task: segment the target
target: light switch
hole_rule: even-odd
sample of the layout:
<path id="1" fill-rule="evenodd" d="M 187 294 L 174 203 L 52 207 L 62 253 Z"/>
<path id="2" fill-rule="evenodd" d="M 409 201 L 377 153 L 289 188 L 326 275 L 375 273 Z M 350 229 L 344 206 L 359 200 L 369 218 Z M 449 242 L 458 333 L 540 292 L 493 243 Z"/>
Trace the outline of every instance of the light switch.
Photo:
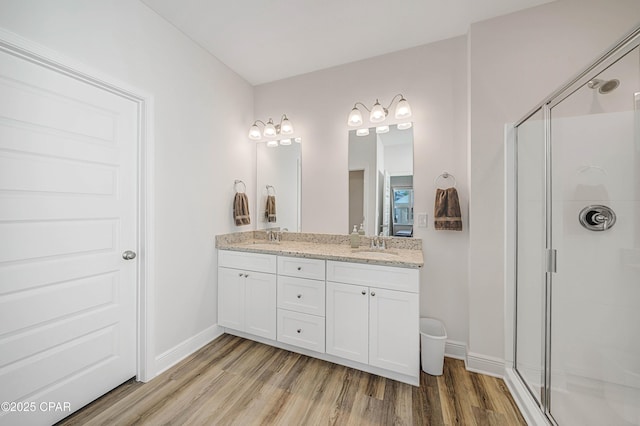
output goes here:
<path id="1" fill-rule="evenodd" d="M 427 227 L 428 219 L 427 213 L 426 212 L 424 213 L 417 213 L 417 227 L 425 228 Z"/>

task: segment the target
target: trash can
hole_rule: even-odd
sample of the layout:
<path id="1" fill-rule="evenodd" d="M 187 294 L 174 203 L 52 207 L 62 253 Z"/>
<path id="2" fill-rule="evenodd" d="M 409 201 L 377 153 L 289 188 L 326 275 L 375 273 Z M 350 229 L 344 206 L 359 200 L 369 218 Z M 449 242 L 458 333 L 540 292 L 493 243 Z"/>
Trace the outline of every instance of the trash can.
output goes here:
<path id="1" fill-rule="evenodd" d="M 444 324 L 437 319 L 422 317 L 420 321 L 421 349 L 421 358 L 422 370 L 426 373 L 432 375 L 443 375 L 444 352 L 447 336 Z"/>

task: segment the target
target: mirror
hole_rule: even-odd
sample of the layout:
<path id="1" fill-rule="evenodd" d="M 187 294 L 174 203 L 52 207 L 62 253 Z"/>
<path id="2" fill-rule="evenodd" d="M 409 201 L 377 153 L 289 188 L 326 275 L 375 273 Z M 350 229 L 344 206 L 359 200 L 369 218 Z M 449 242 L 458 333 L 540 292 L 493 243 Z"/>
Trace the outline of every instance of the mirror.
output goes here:
<path id="1" fill-rule="evenodd" d="M 414 203 L 413 180 L 413 128 L 399 129 L 397 125 L 391 125 L 386 133 L 376 133 L 376 128 L 370 128 L 367 135 L 357 135 L 367 132 L 353 130 L 349 132 L 349 234 L 355 225 L 359 228 L 362 222 L 366 235 L 377 235 L 405 237 L 413 237 L 413 209 Z"/>
<path id="2" fill-rule="evenodd" d="M 281 228 L 291 232 L 300 232 L 301 171 L 301 144 L 293 141 L 288 145 L 281 145 L 269 146 L 264 142 L 257 144 L 256 180 L 257 196 L 256 206 L 257 210 L 257 229 Z M 271 216 L 266 216 L 268 196 L 273 196 L 275 200 L 275 213 L 270 210 Z"/>

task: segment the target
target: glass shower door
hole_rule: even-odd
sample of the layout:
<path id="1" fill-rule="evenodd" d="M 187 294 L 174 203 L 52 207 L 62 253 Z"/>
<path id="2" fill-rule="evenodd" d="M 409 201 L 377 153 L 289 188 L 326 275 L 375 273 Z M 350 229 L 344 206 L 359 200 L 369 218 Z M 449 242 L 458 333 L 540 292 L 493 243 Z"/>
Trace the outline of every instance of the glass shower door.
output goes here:
<path id="1" fill-rule="evenodd" d="M 557 250 L 556 271 L 551 278 L 551 300 L 549 400 L 548 412 L 559 425 L 640 425 L 640 124 L 638 113 L 640 94 L 640 53 L 635 48 L 569 96 L 551 108 L 551 246 Z"/>
<path id="2" fill-rule="evenodd" d="M 516 132 L 517 208 L 516 284 L 516 341 L 515 368 L 537 403 L 542 406 L 544 392 L 544 370 L 545 290 L 545 265 L 544 256 L 546 245 L 546 233 L 545 146 L 545 124 L 542 110 L 539 110 L 518 126 Z"/>

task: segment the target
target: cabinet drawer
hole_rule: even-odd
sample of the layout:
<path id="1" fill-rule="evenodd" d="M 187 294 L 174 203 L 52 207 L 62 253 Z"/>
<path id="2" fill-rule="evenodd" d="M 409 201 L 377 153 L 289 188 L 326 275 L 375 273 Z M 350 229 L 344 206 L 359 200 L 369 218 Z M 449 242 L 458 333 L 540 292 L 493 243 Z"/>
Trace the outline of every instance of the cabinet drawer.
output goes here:
<path id="1" fill-rule="evenodd" d="M 275 255 L 226 250 L 218 250 L 218 266 L 246 270 L 269 273 L 276 273 L 277 260 Z"/>
<path id="2" fill-rule="evenodd" d="M 278 309 L 277 330 L 277 340 L 284 343 L 316 351 L 316 352 L 325 353 L 325 318 L 281 309 Z"/>
<path id="3" fill-rule="evenodd" d="M 325 260 L 303 258 L 278 256 L 278 274 L 281 275 L 321 280 L 325 279 Z"/>
<path id="4" fill-rule="evenodd" d="M 419 291 L 419 269 L 393 267 L 367 264 L 331 261 L 327 261 L 327 281 L 331 281 L 336 282 L 397 290 L 416 293 Z"/>
<path id="5" fill-rule="evenodd" d="M 278 308 L 319 316 L 325 316 L 325 282 L 323 281 L 283 276 L 279 275 L 277 286 L 278 290 L 277 295 Z"/>

